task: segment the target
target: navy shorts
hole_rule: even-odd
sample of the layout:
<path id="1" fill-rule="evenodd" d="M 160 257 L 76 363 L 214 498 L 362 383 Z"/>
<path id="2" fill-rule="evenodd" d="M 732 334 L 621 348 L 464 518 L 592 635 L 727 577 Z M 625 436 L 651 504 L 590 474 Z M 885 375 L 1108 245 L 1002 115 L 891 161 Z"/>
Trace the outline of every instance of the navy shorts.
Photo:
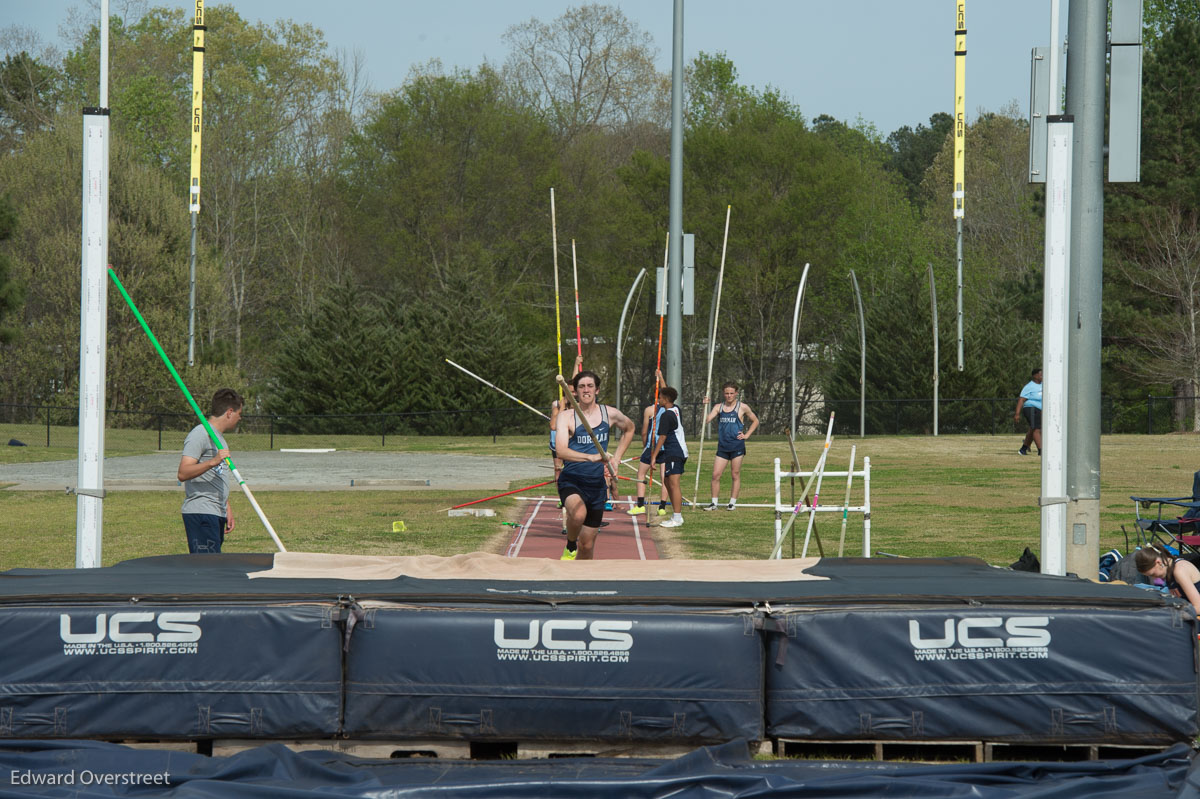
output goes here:
<path id="1" fill-rule="evenodd" d="M 220 553 L 223 542 L 226 522 L 226 518 L 207 514 L 182 514 L 190 554 Z"/>
<path id="2" fill-rule="evenodd" d="M 678 475 L 682 475 L 684 471 L 684 466 L 686 462 L 686 458 L 670 458 L 659 462 L 665 467 L 664 472 L 664 476 Z"/>
<path id="3" fill-rule="evenodd" d="M 735 450 L 731 450 L 723 449 L 719 447 L 715 457 L 723 458 L 732 461 L 733 459 L 745 456 L 746 452 L 744 444 Z"/>
<path id="4" fill-rule="evenodd" d="M 646 447 L 643 451 L 640 457 L 640 462 L 645 465 L 652 465 L 650 458 L 651 454 L 651 449 Z"/>
<path id="5" fill-rule="evenodd" d="M 603 479 L 597 480 L 585 478 L 581 479 L 569 472 L 564 471 L 559 474 L 557 486 L 560 499 L 565 505 L 567 497 L 573 494 L 579 495 L 587 509 L 603 511 L 608 499 L 607 485 Z"/>
<path id="6" fill-rule="evenodd" d="M 1042 409 L 1033 407 L 1026 406 L 1022 410 L 1023 415 L 1029 424 L 1031 430 L 1041 430 L 1042 426 Z"/>

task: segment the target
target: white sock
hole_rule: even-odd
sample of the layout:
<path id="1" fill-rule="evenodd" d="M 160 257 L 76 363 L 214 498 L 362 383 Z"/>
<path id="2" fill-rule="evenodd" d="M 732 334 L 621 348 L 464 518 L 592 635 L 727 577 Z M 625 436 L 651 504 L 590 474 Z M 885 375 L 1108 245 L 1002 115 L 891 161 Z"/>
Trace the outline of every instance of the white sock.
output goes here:
<path id="1" fill-rule="evenodd" d="M 736 502 L 737 502 L 736 498 L 731 498 L 730 502 L 727 504 L 730 506 L 736 506 Z"/>
<path id="2" fill-rule="evenodd" d="M 719 498 L 715 496 L 714 495 L 711 499 L 712 504 L 715 505 L 719 504 Z"/>
<path id="3" fill-rule="evenodd" d="M 682 522 L 683 520 L 682 515 L 679 513 L 674 513 L 672 519 L 675 522 Z"/>

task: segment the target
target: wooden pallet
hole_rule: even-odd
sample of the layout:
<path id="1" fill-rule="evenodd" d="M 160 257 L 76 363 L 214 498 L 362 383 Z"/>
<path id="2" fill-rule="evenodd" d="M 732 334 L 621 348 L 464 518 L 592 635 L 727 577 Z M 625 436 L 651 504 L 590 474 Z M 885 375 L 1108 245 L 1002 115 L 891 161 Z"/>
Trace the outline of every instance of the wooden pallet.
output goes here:
<path id="1" fill-rule="evenodd" d="M 1166 750 L 1172 745 L 1129 745 L 1085 743 L 1025 742 L 1003 742 L 944 740 L 909 741 L 899 740 L 846 740 L 776 739 L 772 750 L 777 756 L 819 759 L 926 762 L 979 762 L 1012 761 L 1067 762 L 1135 758 Z"/>

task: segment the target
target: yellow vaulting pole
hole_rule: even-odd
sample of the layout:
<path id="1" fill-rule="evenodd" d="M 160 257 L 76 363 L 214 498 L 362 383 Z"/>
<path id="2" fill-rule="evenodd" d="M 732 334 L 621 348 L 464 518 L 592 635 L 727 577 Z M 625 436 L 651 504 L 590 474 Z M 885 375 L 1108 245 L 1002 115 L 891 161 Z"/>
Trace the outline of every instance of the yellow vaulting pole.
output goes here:
<path id="1" fill-rule="evenodd" d="M 196 0 L 193 30 L 193 90 L 191 124 L 191 154 L 189 196 L 189 207 L 191 218 L 191 251 L 190 260 L 188 362 L 189 368 L 195 364 L 196 262 L 198 215 L 200 207 L 200 183 L 203 89 L 203 75 L 205 32 L 203 0 Z"/>

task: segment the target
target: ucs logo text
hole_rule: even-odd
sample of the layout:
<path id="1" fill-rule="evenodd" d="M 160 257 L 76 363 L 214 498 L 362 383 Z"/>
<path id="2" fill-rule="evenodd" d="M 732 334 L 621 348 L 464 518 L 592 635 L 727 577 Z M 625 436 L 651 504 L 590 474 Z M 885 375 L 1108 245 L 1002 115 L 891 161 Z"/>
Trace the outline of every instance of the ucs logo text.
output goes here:
<path id="1" fill-rule="evenodd" d="M 497 647 L 503 649 L 534 649 L 540 644 L 547 649 L 564 650 L 627 651 L 633 648 L 633 638 L 629 632 L 634 622 L 625 620 L 598 620 L 590 622 L 582 619 L 559 619 L 546 621 L 532 620 L 528 623 L 527 633 L 524 637 L 510 638 L 507 634 L 505 619 L 494 619 L 494 641 Z"/>
<path id="2" fill-rule="evenodd" d="M 69 644 L 87 644 L 108 641 L 115 643 L 195 643 L 201 638 L 202 631 L 198 624 L 201 614 L 197 612 L 163 612 L 159 613 L 140 611 L 96 615 L 94 630 L 85 632 L 74 632 L 71 615 L 60 613 L 60 636 L 63 642 Z M 153 624 L 157 632 L 147 630 L 146 626 Z"/>
<path id="3" fill-rule="evenodd" d="M 992 617 L 964 618 L 956 622 L 952 619 L 944 620 L 943 635 L 939 638 L 922 638 L 920 621 L 909 619 L 910 644 L 917 649 L 949 648 L 957 644 L 966 648 L 1029 648 L 1048 647 L 1051 641 L 1051 634 L 1046 628 L 1049 622 L 1049 616 L 1027 616 L 1010 618 Z M 1006 637 L 998 637 L 1002 630 Z"/>

